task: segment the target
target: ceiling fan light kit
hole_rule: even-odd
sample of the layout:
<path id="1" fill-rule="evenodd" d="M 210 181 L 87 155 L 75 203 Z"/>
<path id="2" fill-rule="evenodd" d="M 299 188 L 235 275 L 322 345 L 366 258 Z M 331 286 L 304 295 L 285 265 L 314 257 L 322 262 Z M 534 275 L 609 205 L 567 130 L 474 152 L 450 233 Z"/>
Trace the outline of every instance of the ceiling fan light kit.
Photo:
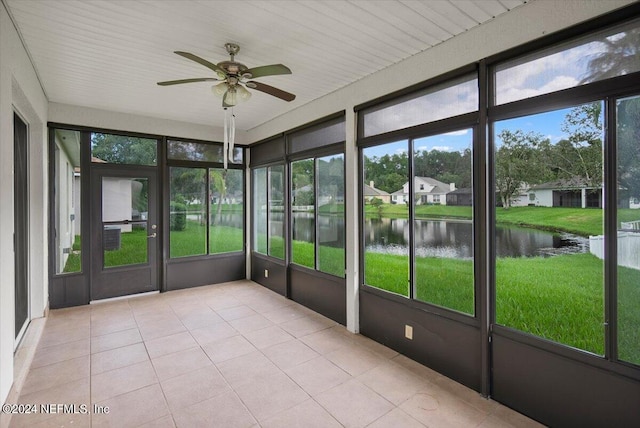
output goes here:
<path id="1" fill-rule="evenodd" d="M 245 87 L 257 90 L 289 102 L 295 100 L 295 95 L 269 85 L 258 82 L 247 80 L 276 75 L 291 74 L 291 69 L 281 64 L 275 64 L 250 68 L 243 64 L 235 61 L 235 57 L 241 48 L 236 44 L 226 43 L 225 48 L 230 57 L 230 61 L 223 61 L 216 64 L 210 62 L 189 52 L 175 51 L 178 55 L 196 62 L 215 72 L 216 77 L 194 78 L 157 82 L 161 86 L 210 81 L 219 82 L 211 87 L 213 94 L 222 98 L 222 105 L 225 110 L 224 133 L 224 167 L 227 168 L 227 160 L 233 161 L 233 147 L 235 136 L 235 116 L 232 110 L 230 117 L 226 109 L 235 107 L 239 102 L 248 101 L 251 97 L 251 93 Z"/>

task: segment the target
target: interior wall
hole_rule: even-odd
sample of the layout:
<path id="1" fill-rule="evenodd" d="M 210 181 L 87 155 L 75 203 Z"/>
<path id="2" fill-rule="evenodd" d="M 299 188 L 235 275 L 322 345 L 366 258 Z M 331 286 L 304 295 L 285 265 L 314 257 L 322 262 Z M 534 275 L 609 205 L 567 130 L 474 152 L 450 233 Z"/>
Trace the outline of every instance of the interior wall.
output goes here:
<path id="1" fill-rule="evenodd" d="M 29 175 L 30 232 L 29 269 L 31 318 L 43 316 L 48 296 L 47 246 L 42 244 L 43 237 L 47 237 L 47 166 L 46 145 L 47 99 L 16 30 L 3 4 L 0 4 L 0 273 L 0 341 L 0 402 L 4 402 L 13 383 L 14 321 L 14 264 L 13 241 L 14 218 L 13 171 L 13 114 L 15 110 L 27 121 L 29 128 Z"/>
<path id="2" fill-rule="evenodd" d="M 164 135 L 190 139 L 210 141 L 223 141 L 223 128 L 218 126 L 208 126 L 178 121 L 155 118 L 133 114 L 129 114 L 52 102 L 49 106 L 49 121 L 51 122 L 96 128 L 109 129 L 158 135 Z M 247 144 L 246 132 L 236 131 L 236 144 Z"/>

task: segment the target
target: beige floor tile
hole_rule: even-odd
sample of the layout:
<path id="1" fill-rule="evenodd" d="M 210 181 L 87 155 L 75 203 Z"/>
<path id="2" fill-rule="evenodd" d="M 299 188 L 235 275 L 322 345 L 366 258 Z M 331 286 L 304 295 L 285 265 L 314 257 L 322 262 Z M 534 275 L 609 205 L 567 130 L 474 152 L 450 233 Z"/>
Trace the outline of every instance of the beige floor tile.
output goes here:
<path id="1" fill-rule="evenodd" d="M 190 313 L 179 316 L 180 320 L 188 330 L 192 330 L 218 323 L 224 322 L 224 319 L 211 309 L 205 306 L 205 310 Z"/>
<path id="2" fill-rule="evenodd" d="M 279 413 L 274 416 L 263 421 L 259 424 L 263 428 L 287 428 L 294 427 L 317 428 L 339 428 L 343 426 L 317 403 L 312 398 L 302 403 Z"/>
<path id="3" fill-rule="evenodd" d="M 137 427 L 143 424 L 153 421 L 170 413 L 162 391 L 158 384 L 154 384 L 149 386 L 126 393 L 97 403 L 98 405 L 108 407 L 110 412 L 106 414 L 95 414 L 92 419 L 94 427 L 116 427 L 120 428 Z"/>
<path id="4" fill-rule="evenodd" d="M 355 346 L 346 347 L 332 352 L 325 355 L 326 358 L 353 376 L 357 376 L 383 364 L 388 360 L 370 351 L 359 346 Z"/>
<path id="5" fill-rule="evenodd" d="M 168 415 L 163 417 L 146 423 L 139 426 L 141 428 L 175 428 L 175 424 L 172 416 Z"/>
<path id="6" fill-rule="evenodd" d="M 93 336 L 91 339 L 91 353 L 97 353 L 130 345 L 137 343 L 142 342 L 142 338 L 137 328 L 133 328 L 124 330 L 99 336 Z"/>
<path id="7" fill-rule="evenodd" d="M 208 366 L 213 366 L 213 364 L 203 350 L 199 347 L 165 355 L 151 360 L 153 364 L 159 379 L 164 380 Z"/>
<path id="8" fill-rule="evenodd" d="M 392 403 L 398 405 L 410 398 L 416 393 L 427 388 L 429 385 L 427 381 L 420 377 L 415 376 L 411 371 L 390 361 L 388 361 L 383 364 L 373 369 L 366 372 L 358 377 L 360 381 Z"/>
<path id="9" fill-rule="evenodd" d="M 229 384 L 234 388 L 243 384 L 254 382 L 256 378 L 267 377 L 281 372 L 268 358 L 258 351 L 257 351 L 238 357 L 218 363 L 216 365 Z"/>
<path id="10" fill-rule="evenodd" d="M 323 392 L 352 379 L 350 375 L 323 357 L 318 357 L 307 362 L 286 370 L 285 373 L 289 376 L 308 393 L 313 396 Z"/>
<path id="11" fill-rule="evenodd" d="M 217 310 L 217 312 L 221 317 L 227 321 L 229 321 L 247 317 L 252 316 L 258 314 L 254 310 L 249 307 L 245 305 L 235 306 L 236 307 L 225 308 Z"/>
<path id="12" fill-rule="evenodd" d="M 290 340 L 285 342 L 274 345 L 262 350 L 263 353 L 275 364 L 282 370 L 284 370 L 306 362 L 319 356 L 319 354 L 298 340 Z"/>
<path id="13" fill-rule="evenodd" d="M 483 428 L 488 428 L 492 426 L 499 427 L 533 428 L 541 428 L 545 426 L 536 421 L 505 406 L 496 402 L 490 401 L 494 404 L 492 414 L 479 426 Z"/>
<path id="14" fill-rule="evenodd" d="M 96 375 L 91 377 L 91 398 L 93 403 L 100 402 L 107 399 L 151 385 L 158 382 L 155 371 L 150 361 L 140 363 L 117 369 Z"/>
<path id="15" fill-rule="evenodd" d="M 488 415 L 445 391 L 439 388 L 435 388 L 428 392 L 419 392 L 409 399 L 400 405 L 401 409 L 420 422 L 428 426 L 439 427 L 449 427 L 476 426 L 483 422 Z"/>
<path id="16" fill-rule="evenodd" d="M 355 344 L 359 345 L 372 352 L 379 355 L 384 358 L 389 359 L 399 355 L 398 352 L 371 339 L 362 335 L 358 334 L 354 334 L 347 332 L 351 339 Z"/>
<path id="17" fill-rule="evenodd" d="M 223 394 L 218 396 L 182 409 L 174 413 L 174 419 L 178 428 L 213 427 L 228 428 L 246 428 L 253 427 L 257 422 L 235 394 Z"/>
<path id="18" fill-rule="evenodd" d="M 346 427 L 362 427 L 366 426 L 380 417 L 392 410 L 395 406 L 357 380 L 353 379 L 318 395 L 314 398 L 334 417 Z"/>
<path id="19" fill-rule="evenodd" d="M 234 336 L 239 335 L 238 331 L 225 322 L 224 322 L 193 330 L 190 333 L 201 346 Z"/>
<path id="20" fill-rule="evenodd" d="M 395 408 L 372 423 L 366 428 L 421 428 L 426 426 L 417 421 L 399 408 Z"/>
<path id="21" fill-rule="evenodd" d="M 161 385 L 170 408 L 174 411 L 185 408 L 197 403 L 214 397 L 223 393 L 234 394 L 223 377 L 214 366 L 210 366 L 187 373 L 161 382 Z"/>
<path id="22" fill-rule="evenodd" d="M 274 323 L 278 324 L 282 323 L 306 316 L 313 315 L 314 312 L 300 305 L 290 305 L 285 307 L 275 308 L 261 314 Z"/>
<path id="23" fill-rule="evenodd" d="M 214 310 L 218 311 L 219 310 L 243 305 L 242 301 L 232 296 L 217 295 L 217 296 L 206 298 L 202 301 Z"/>
<path id="24" fill-rule="evenodd" d="M 146 349 L 143 343 L 137 343 L 131 345 L 102 352 L 93 354 L 91 356 L 91 374 L 94 375 L 145 361 L 148 361 L 149 357 Z"/>
<path id="25" fill-rule="evenodd" d="M 90 328 L 88 324 L 85 326 L 73 326 L 66 328 L 49 328 L 45 325 L 38 347 L 43 348 L 64 344 L 86 339 L 90 338 Z"/>
<path id="26" fill-rule="evenodd" d="M 229 360 L 256 351 L 256 348 L 244 337 L 240 335 L 236 335 L 231 337 L 207 344 L 201 347 L 209 357 L 213 363 L 217 363 Z"/>
<path id="27" fill-rule="evenodd" d="M 329 328 L 337 324 L 335 322 L 327 318 L 320 316 L 306 316 L 279 324 L 283 329 L 298 338 L 319 331 Z"/>
<path id="28" fill-rule="evenodd" d="M 244 334 L 244 337 L 252 343 L 257 349 L 264 349 L 280 343 L 290 341 L 294 339 L 291 335 L 279 327 L 274 325 L 262 329 L 249 332 Z"/>
<path id="29" fill-rule="evenodd" d="M 299 339 L 320 354 L 326 354 L 348 346 L 352 346 L 353 342 L 345 331 L 344 327 L 340 326 L 336 326 L 331 328 L 326 329 L 306 335 Z"/>
<path id="30" fill-rule="evenodd" d="M 43 348 L 38 348 L 34 356 L 30 367 L 33 369 L 47 365 L 79 357 L 90 354 L 90 340 L 87 338 L 81 340 Z"/>
<path id="31" fill-rule="evenodd" d="M 230 325 L 242 334 L 245 334 L 254 331 L 263 329 L 274 325 L 271 321 L 259 314 L 251 316 L 237 319 L 229 322 Z"/>
<path id="32" fill-rule="evenodd" d="M 89 355 L 44 366 L 30 370 L 21 391 L 22 396 L 30 393 L 59 386 L 70 382 L 88 377 L 90 369 Z"/>
<path id="33" fill-rule="evenodd" d="M 89 377 L 85 378 L 27 394 L 22 394 L 17 402 L 37 406 L 37 413 L 13 415 L 11 427 L 29 427 L 34 426 L 46 420 L 55 418 L 54 424 L 60 422 L 60 418 L 56 418 L 57 414 L 44 412 L 40 405 L 57 404 L 67 404 L 79 406 L 83 404 L 89 406 L 90 402 Z M 77 417 L 79 415 L 63 415 L 62 419 L 67 418 L 73 420 L 86 419 Z"/>
<path id="34" fill-rule="evenodd" d="M 148 353 L 151 358 L 156 358 L 165 355 L 197 347 L 199 346 L 198 344 L 189 332 L 182 332 L 173 335 L 162 337 L 145 342 Z"/>
<path id="35" fill-rule="evenodd" d="M 234 388 L 240 398 L 255 418 L 260 422 L 296 405 L 301 403 L 308 399 L 309 395 L 305 392 L 284 373 L 280 372 L 271 376 L 256 378 L 252 382 Z"/>
<path id="36" fill-rule="evenodd" d="M 132 315 L 128 317 L 115 319 L 103 319 L 91 322 L 91 336 L 100 336 L 112 333 L 130 329 L 138 327 Z"/>
<path id="37" fill-rule="evenodd" d="M 28 415 L 15 415 L 17 416 L 22 416 L 18 418 L 13 417 L 10 427 L 13 428 L 23 427 L 34 428 L 56 428 L 63 427 L 86 428 L 91 428 L 91 414 L 73 413 L 66 413 L 51 415 L 51 417 L 38 421 L 20 418 Z M 21 425 L 24 421 L 25 425 Z"/>
<path id="38" fill-rule="evenodd" d="M 481 396 L 481 394 L 445 376 L 440 376 L 431 384 L 436 385 L 451 396 L 463 401 L 481 411 L 487 413 L 494 412 L 496 403 Z"/>
<path id="39" fill-rule="evenodd" d="M 144 341 L 149 341 L 157 338 L 164 337 L 186 331 L 185 327 L 179 319 L 173 318 L 156 323 L 152 323 L 139 325 L 139 329 Z"/>

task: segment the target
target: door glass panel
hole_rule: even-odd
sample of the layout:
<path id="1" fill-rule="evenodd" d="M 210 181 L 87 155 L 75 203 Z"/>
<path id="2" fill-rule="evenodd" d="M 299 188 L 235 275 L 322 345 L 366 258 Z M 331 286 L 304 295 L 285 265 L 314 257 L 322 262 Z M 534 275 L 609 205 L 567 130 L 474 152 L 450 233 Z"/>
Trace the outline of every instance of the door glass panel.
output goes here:
<path id="1" fill-rule="evenodd" d="M 315 163 L 313 158 L 297 161 L 291 163 L 292 175 L 292 188 L 291 192 L 292 204 L 292 262 L 296 264 L 311 268 L 315 268 L 315 182 Z"/>
<path id="2" fill-rule="evenodd" d="M 496 317 L 498 323 L 559 343 L 600 355 L 604 355 L 604 307 L 603 160 L 603 103 L 597 102 L 494 123 L 496 196 L 495 225 L 496 259 L 495 263 Z"/>
<path id="3" fill-rule="evenodd" d="M 317 269 L 323 272 L 341 277 L 345 276 L 345 252 L 344 181 L 344 158 L 343 154 L 338 154 L 317 159 L 318 201 L 318 252 Z"/>
<path id="4" fill-rule="evenodd" d="M 206 201 L 207 197 L 206 190 L 206 168 L 169 167 L 170 181 L 170 210 L 169 215 L 170 237 L 170 257 L 173 258 L 206 254 Z"/>
<path id="5" fill-rule="evenodd" d="M 210 219 L 209 252 L 211 254 L 242 251 L 244 247 L 243 227 L 244 223 L 243 208 L 243 171 L 238 169 L 226 169 L 214 168 L 209 170 L 210 182 L 209 198 L 210 202 Z"/>
<path id="6" fill-rule="evenodd" d="M 617 113 L 618 205 L 617 210 L 618 230 L 617 234 L 618 296 L 618 353 L 619 359 L 640 365 L 640 96 L 617 101 Z"/>
<path id="7" fill-rule="evenodd" d="M 55 142 L 54 167 L 54 193 L 55 197 L 54 204 L 55 250 L 55 274 L 81 272 L 81 203 L 80 138 L 80 132 L 56 129 L 54 133 Z"/>
<path id="8" fill-rule="evenodd" d="M 474 314 L 473 236 L 472 163 L 471 153 L 473 133 L 471 128 L 414 140 L 414 212 L 415 278 L 415 298 L 472 315 Z"/>
<path id="9" fill-rule="evenodd" d="M 108 268 L 145 263 L 148 263 L 148 240 L 147 233 L 148 197 L 148 178 L 102 177 L 102 208 L 104 268 Z"/>
<path id="10" fill-rule="evenodd" d="M 409 249 L 408 204 L 410 199 L 408 192 L 408 141 L 402 141 L 369 148 L 363 150 L 364 180 L 363 188 L 364 224 L 364 284 L 409 297 Z"/>

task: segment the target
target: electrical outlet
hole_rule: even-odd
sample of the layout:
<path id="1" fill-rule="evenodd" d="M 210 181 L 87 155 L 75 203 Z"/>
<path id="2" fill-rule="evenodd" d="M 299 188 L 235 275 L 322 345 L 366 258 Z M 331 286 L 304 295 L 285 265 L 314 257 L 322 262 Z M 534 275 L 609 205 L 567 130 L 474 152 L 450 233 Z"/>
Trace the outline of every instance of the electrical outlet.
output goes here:
<path id="1" fill-rule="evenodd" d="M 269 272 L 266 268 L 264 271 L 264 277 L 267 278 L 268 278 L 269 274 Z"/>
<path id="2" fill-rule="evenodd" d="M 413 340 L 413 327 L 409 325 L 405 325 L 405 337 L 410 340 Z"/>

